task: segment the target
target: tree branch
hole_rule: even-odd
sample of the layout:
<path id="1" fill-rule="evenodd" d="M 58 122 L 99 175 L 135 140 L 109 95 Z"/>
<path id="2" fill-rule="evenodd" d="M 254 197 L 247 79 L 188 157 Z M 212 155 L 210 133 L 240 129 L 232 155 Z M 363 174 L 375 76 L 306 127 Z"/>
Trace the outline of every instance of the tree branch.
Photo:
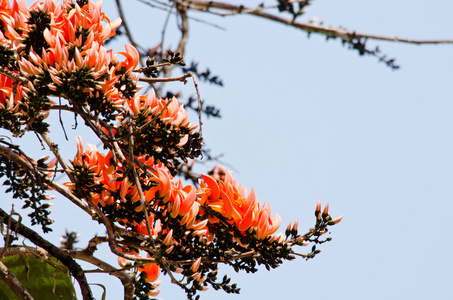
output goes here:
<path id="1" fill-rule="evenodd" d="M 115 0 L 115 1 L 117 5 L 119 15 L 122 21 L 122 24 L 125 30 L 125 32 L 132 46 L 134 46 L 135 48 L 139 48 L 136 46 L 138 46 L 135 42 L 132 36 L 132 34 L 126 22 L 122 7 L 120 1 L 121 0 Z"/>
<path id="2" fill-rule="evenodd" d="M 179 77 L 175 77 L 157 78 L 145 78 L 141 77 L 140 76 L 139 81 L 146 82 L 150 84 L 156 83 L 159 82 L 170 82 L 179 81 L 185 83 L 183 84 L 187 83 L 187 80 L 185 79 L 192 76 L 188 73 Z"/>
<path id="3" fill-rule="evenodd" d="M 50 187 L 54 189 L 92 216 L 93 212 L 84 203 L 65 188 L 53 181 L 43 183 L 47 189 Z M 34 173 L 36 171 L 33 165 L 28 161 L 21 157 L 16 153 L 9 148 L 8 147 L 0 146 L 0 155 L 3 155 L 7 157 L 23 168 L 25 168 L 29 171 Z"/>
<path id="4" fill-rule="evenodd" d="M 67 164 L 65 160 L 60 154 L 59 149 L 57 144 L 53 143 L 53 142 L 46 133 L 42 133 L 41 136 L 48 146 L 54 155 L 57 157 L 58 161 L 63 168 L 66 174 L 70 179 L 70 180 L 74 182 L 75 180 L 74 176 L 71 173 L 71 169 Z"/>
<path id="5" fill-rule="evenodd" d="M 34 299 L 31 295 L 23 286 L 20 282 L 8 268 L 0 260 L 0 279 L 7 283 L 7 284 L 18 298 L 21 300 L 32 300 Z"/>
<path id="6" fill-rule="evenodd" d="M 132 282 L 132 275 L 129 274 L 123 271 L 118 270 L 109 264 L 93 256 L 95 250 L 98 243 L 106 241 L 107 239 L 103 237 L 100 241 L 98 238 L 93 238 L 89 243 L 88 247 L 84 250 L 80 251 L 69 250 L 69 255 L 74 258 L 82 260 L 90 263 L 98 267 L 112 275 L 117 277 L 123 285 L 124 289 L 124 300 L 132 300 L 133 298 L 135 288 Z"/>
<path id="7" fill-rule="evenodd" d="M 453 44 L 453 40 L 422 40 L 402 38 L 371 34 L 357 32 L 335 27 L 296 21 L 280 17 L 273 14 L 266 13 L 258 9 L 252 9 L 242 6 L 220 2 L 210 1 L 196 1 L 178 0 L 174 2 L 184 5 L 195 10 L 203 12 L 216 13 L 211 9 L 216 9 L 229 11 L 233 14 L 250 14 L 262 18 L 270 20 L 300 29 L 309 33 L 316 33 L 324 35 L 328 37 L 338 37 L 345 41 L 351 41 L 354 39 L 360 39 L 364 38 L 368 39 L 407 43 L 420 45 L 421 44 Z"/>
<path id="8" fill-rule="evenodd" d="M 80 286 L 82 295 L 84 300 L 94 300 L 91 290 L 89 286 L 82 268 L 69 255 L 66 251 L 59 248 L 43 238 L 36 232 L 29 228 L 19 223 L 15 220 L 10 217 L 7 213 L 0 208 L 0 213 L 1 221 L 6 224 L 11 220 L 11 230 L 12 230 L 22 235 L 28 239 L 34 244 L 38 246 L 43 248 L 62 263 L 68 268 L 72 276 L 76 279 Z"/>
<path id="9" fill-rule="evenodd" d="M 22 82 L 22 83 L 26 84 L 30 82 L 28 79 L 24 77 L 19 75 L 19 74 L 12 72 L 1 66 L 0 67 L 0 74 L 1 74 L 11 79 Z"/>

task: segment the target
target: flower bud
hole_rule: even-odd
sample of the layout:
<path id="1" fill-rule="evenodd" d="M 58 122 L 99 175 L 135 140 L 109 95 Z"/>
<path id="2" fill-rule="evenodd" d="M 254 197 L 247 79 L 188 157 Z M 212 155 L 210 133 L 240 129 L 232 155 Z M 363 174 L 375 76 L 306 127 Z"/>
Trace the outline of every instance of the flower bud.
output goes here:
<path id="1" fill-rule="evenodd" d="M 192 279 L 193 277 L 195 281 L 199 281 L 201 278 L 201 273 L 199 272 L 194 273 L 192 276 L 191 274 Z"/>
<path id="2" fill-rule="evenodd" d="M 285 235 L 288 237 L 291 233 L 291 222 L 290 222 L 287 227 L 285 231 Z"/>
<path id="3" fill-rule="evenodd" d="M 292 230 L 294 233 L 295 231 L 297 235 L 298 225 L 298 221 L 297 217 L 293 225 Z"/>
<path id="4" fill-rule="evenodd" d="M 173 250 L 174 246 L 175 245 L 173 245 L 164 251 L 168 254 Z"/>
<path id="5" fill-rule="evenodd" d="M 334 224 L 338 224 L 343 218 L 343 216 L 341 216 L 339 217 L 334 220 L 333 221 Z"/>
<path id="6" fill-rule="evenodd" d="M 151 286 L 154 290 L 155 289 L 159 287 L 161 283 L 161 280 L 158 280 L 154 282 L 151 284 Z"/>
<path id="7" fill-rule="evenodd" d="M 201 261 L 201 257 L 199 257 L 193 264 L 190 269 L 194 272 L 198 272 L 197 271 L 200 265 Z"/>
<path id="8" fill-rule="evenodd" d="M 151 290 L 148 294 L 153 297 L 157 296 L 160 292 L 160 290 L 158 289 L 155 289 Z"/>
<path id="9" fill-rule="evenodd" d="M 320 212 L 321 210 L 321 200 L 319 199 L 317 203 L 316 209 L 315 210 L 316 212 Z"/>
<path id="10" fill-rule="evenodd" d="M 173 231 L 172 228 L 167 234 L 163 242 L 164 244 L 168 246 L 169 245 L 171 244 Z"/>
<path id="11" fill-rule="evenodd" d="M 124 268 L 126 266 L 127 262 L 126 258 L 118 256 L 118 263 L 121 268 Z"/>
<path id="12" fill-rule="evenodd" d="M 194 224 L 192 228 L 195 230 L 199 230 L 205 227 L 206 227 L 207 223 L 208 223 L 208 219 L 206 219 L 202 221 L 197 223 L 198 224 Z"/>

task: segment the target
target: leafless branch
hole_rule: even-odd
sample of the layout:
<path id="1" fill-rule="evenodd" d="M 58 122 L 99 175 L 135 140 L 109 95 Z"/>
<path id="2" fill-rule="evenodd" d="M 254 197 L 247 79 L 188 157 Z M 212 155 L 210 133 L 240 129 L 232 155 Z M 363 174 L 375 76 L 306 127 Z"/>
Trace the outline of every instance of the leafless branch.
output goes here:
<path id="1" fill-rule="evenodd" d="M 79 251 L 69 250 L 69 255 L 74 258 L 82 260 L 90 263 L 98 267 L 112 275 L 116 276 L 120 280 L 124 287 L 124 300 L 132 300 L 134 293 L 134 286 L 132 282 L 133 279 L 131 275 L 121 270 L 117 270 L 116 268 L 100 259 L 93 256 L 93 254 L 96 249 L 96 245 L 98 241 L 94 238 L 90 241 L 89 245 L 85 250 Z M 93 243 L 91 241 L 95 240 Z"/>
<path id="2" fill-rule="evenodd" d="M 155 78 L 145 78 L 141 77 L 140 76 L 139 81 L 146 82 L 150 84 L 156 83 L 159 82 L 172 82 L 179 81 L 185 83 L 183 84 L 187 83 L 187 80 L 185 79 L 192 76 L 188 73 L 179 77 Z"/>
<path id="3" fill-rule="evenodd" d="M 177 50 L 174 52 L 179 52 L 183 58 L 185 51 L 185 47 L 187 43 L 188 35 L 188 25 L 187 8 L 186 6 L 177 4 L 176 7 L 177 12 L 181 19 L 181 23 L 180 27 L 181 35 L 180 42 L 179 42 Z M 167 66 L 163 68 L 163 79 L 170 77 L 174 66 Z M 161 95 L 164 84 L 161 84 L 156 92 Z M 162 83 L 167 81 L 159 81 L 162 82 Z"/>
<path id="4" fill-rule="evenodd" d="M 125 30 L 126 35 L 128 38 L 132 46 L 133 46 L 136 48 L 138 48 L 138 46 L 136 42 L 134 40 L 132 36 L 132 34 L 125 20 L 125 16 L 123 12 L 123 8 L 122 8 L 120 0 L 115 0 L 118 10 L 119 15 L 122 21 L 122 24 Z"/>
<path id="5" fill-rule="evenodd" d="M 108 237 L 108 244 L 110 249 L 112 253 L 118 256 L 123 257 L 130 260 L 140 262 L 153 262 L 157 261 L 153 258 L 136 257 L 136 256 L 125 254 L 118 250 L 118 245 L 115 238 L 113 224 L 97 206 L 93 205 L 92 206 L 93 208 L 101 219 L 105 226 L 107 231 Z"/>
<path id="6" fill-rule="evenodd" d="M 197 95 L 198 105 L 199 120 L 200 130 L 200 136 L 202 136 L 202 122 L 201 118 L 202 104 L 200 93 L 198 87 L 198 85 L 196 81 L 195 77 L 193 73 L 189 72 L 188 74 L 191 76 L 194 84 Z"/>
<path id="7" fill-rule="evenodd" d="M 255 9 L 252 9 L 241 6 L 215 1 L 199 1 L 195 0 L 191 1 L 183 0 L 175 0 L 179 4 L 198 11 L 213 13 L 212 9 L 215 9 L 232 12 L 229 14 L 250 14 L 262 18 L 270 20 L 300 29 L 308 33 L 316 33 L 331 37 L 337 37 L 343 40 L 348 41 L 365 38 L 369 39 L 378 40 L 397 42 L 416 44 L 452 44 L 453 40 L 422 40 L 394 37 L 364 33 L 360 33 L 353 31 L 349 31 L 345 29 L 336 27 L 297 21 L 281 17 Z"/>
<path id="8" fill-rule="evenodd" d="M 48 133 L 42 133 L 41 136 L 57 159 L 58 159 L 58 161 L 65 171 L 66 174 L 74 183 L 75 179 L 71 173 L 71 169 L 67 164 L 65 159 L 61 156 L 59 152 L 58 145 L 53 142 L 47 134 Z"/>
<path id="9" fill-rule="evenodd" d="M 10 71 L 5 68 L 0 66 L 0 74 L 1 74 L 11 79 L 22 82 L 23 83 L 28 83 L 29 81 L 28 79 L 16 73 L 14 73 Z"/>
<path id="10" fill-rule="evenodd" d="M 21 300 L 32 300 L 34 299 L 31 295 L 23 286 L 20 282 L 8 268 L 0 260 L 0 279 L 4 281 L 11 289 L 17 297 Z"/>

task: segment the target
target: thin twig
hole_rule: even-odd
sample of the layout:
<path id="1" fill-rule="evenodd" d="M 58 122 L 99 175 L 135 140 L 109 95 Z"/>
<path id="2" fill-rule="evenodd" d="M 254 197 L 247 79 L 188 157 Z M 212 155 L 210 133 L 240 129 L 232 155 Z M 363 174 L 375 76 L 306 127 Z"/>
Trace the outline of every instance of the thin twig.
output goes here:
<path id="1" fill-rule="evenodd" d="M 168 8 L 160 7 L 158 6 L 153 4 L 148 1 L 142 0 L 135 0 L 137 1 L 147 5 L 153 8 L 159 9 L 164 11 L 169 12 L 171 11 L 171 6 L 165 3 L 161 3 L 158 1 L 153 1 L 158 3 L 167 7 Z M 197 18 L 192 17 L 188 17 L 190 20 L 204 24 L 224 31 L 227 29 L 214 23 L 208 22 L 205 20 Z M 171 13 L 175 15 L 178 13 L 172 12 Z"/>
<path id="2" fill-rule="evenodd" d="M 184 83 L 185 85 L 187 82 L 186 78 L 190 77 L 192 76 L 188 73 L 179 77 L 175 77 L 157 78 L 145 78 L 141 77 L 140 76 L 139 81 L 146 82 L 150 84 L 156 83 L 159 82 L 172 82 L 179 81 Z"/>
<path id="3" fill-rule="evenodd" d="M 61 110 L 59 110 L 59 120 L 61 127 L 63 130 L 66 141 L 68 141 L 68 137 L 65 129 L 61 115 Z M 59 97 L 59 103 L 61 107 L 61 97 Z"/>
<path id="4" fill-rule="evenodd" d="M 198 114 L 199 119 L 199 123 L 200 127 L 199 131 L 200 133 L 200 137 L 202 137 L 202 123 L 203 125 L 201 118 L 202 107 L 202 103 L 200 93 L 198 87 L 198 85 L 196 81 L 195 77 L 193 73 L 189 72 L 188 74 L 192 77 L 195 88 L 197 94 L 198 104 L 198 110 L 199 116 Z"/>
<path id="5" fill-rule="evenodd" d="M 164 55 L 164 44 L 166 29 L 167 28 L 170 17 L 172 15 L 174 7 L 174 4 L 173 4 L 168 11 L 168 13 L 165 21 L 164 24 L 161 34 L 161 42 L 160 46 L 161 50 L 161 56 L 160 58 L 162 59 Z"/>
<path id="6" fill-rule="evenodd" d="M 71 181 L 74 182 L 76 181 L 75 177 L 71 174 L 71 169 L 64 158 L 60 155 L 58 147 L 58 145 L 54 143 L 53 142 L 46 133 L 43 133 L 39 135 L 41 136 L 57 159 L 58 161 L 65 171 L 66 174 Z"/>
<path id="7" fill-rule="evenodd" d="M 133 130 L 133 126 L 129 126 L 129 131 L 130 135 L 129 140 L 129 144 L 130 166 L 132 170 L 132 175 L 139 194 L 140 202 L 145 218 L 145 222 L 149 237 L 148 239 L 152 246 L 154 251 L 155 247 L 154 239 L 152 235 L 152 230 L 151 226 L 149 222 L 149 215 L 144 194 L 141 185 L 134 163 L 134 135 L 132 134 Z"/>
<path id="8" fill-rule="evenodd" d="M 6 236 L 4 238 L 5 243 L 5 247 L 2 250 L 0 254 L 0 258 L 1 260 L 4 256 L 9 247 L 10 243 L 10 233 L 11 221 L 11 217 L 9 221 L 7 224 L 6 232 Z M 14 212 L 14 210 L 12 207 L 11 211 L 10 216 L 12 216 Z M 3 232 L 2 233 L 3 235 Z"/>
<path id="9" fill-rule="evenodd" d="M 130 31 L 126 21 L 124 13 L 121 5 L 120 0 L 115 0 L 118 10 L 119 15 L 122 21 L 122 24 L 125 30 L 126 35 L 128 38 L 132 46 L 134 46 L 135 48 L 139 48 L 138 47 L 137 43 L 133 39 L 131 31 Z"/>
<path id="10" fill-rule="evenodd" d="M 311 23 L 306 23 L 284 18 L 258 10 L 254 10 L 241 6 L 221 2 L 211 1 L 196 1 L 176 0 L 174 1 L 180 4 L 186 6 L 198 11 L 212 13 L 211 8 L 248 14 L 274 21 L 300 29 L 309 33 L 316 33 L 325 35 L 329 37 L 338 37 L 346 41 L 350 41 L 355 38 L 358 39 L 366 38 L 375 40 L 379 40 L 395 42 L 409 43 L 418 45 L 423 44 L 453 44 L 453 40 L 422 40 L 402 38 L 371 34 L 361 33 L 331 26 L 319 25 Z"/>
<path id="11" fill-rule="evenodd" d="M 188 37 L 188 23 L 187 8 L 188 7 L 177 4 L 176 7 L 177 12 L 181 19 L 181 25 L 179 26 L 181 33 L 181 37 L 178 46 L 177 50 L 174 52 L 178 52 L 182 55 L 180 56 L 183 57 L 185 52 L 185 47 L 187 43 Z M 168 66 L 163 68 L 163 78 L 161 79 L 169 78 L 171 75 L 174 66 Z M 168 81 L 159 81 L 157 82 L 162 82 L 156 92 L 159 94 L 161 94 L 163 90 L 164 85 L 163 83 Z M 185 79 L 183 82 L 185 83 Z"/>
<path id="12" fill-rule="evenodd" d="M 99 217 L 100 217 L 106 228 L 108 236 L 108 244 L 110 249 L 112 253 L 118 256 L 123 257 L 130 260 L 138 262 L 142 262 L 146 263 L 151 262 L 155 262 L 157 261 L 153 258 L 149 258 L 139 257 L 131 255 L 126 254 L 122 252 L 117 249 L 118 245 L 117 243 L 114 235 L 113 224 L 110 219 L 105 216 L 105 214 L 96 206 L 94 204 L 92 208 L 96 211 L 96 212 Z"/>

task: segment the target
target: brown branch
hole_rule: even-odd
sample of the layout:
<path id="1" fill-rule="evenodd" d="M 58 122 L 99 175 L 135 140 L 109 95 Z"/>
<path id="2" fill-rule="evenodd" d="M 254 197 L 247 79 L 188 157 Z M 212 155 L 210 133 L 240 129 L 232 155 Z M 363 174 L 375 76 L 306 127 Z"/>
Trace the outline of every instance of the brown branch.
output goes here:
<path id="1" fill-rule="evenodd" d="M 82 260 L 90 263 L 96 266 L 114 276 L 118 278 L 121 282 L 124 288 L 124 300 L 132 300 L 133 298 L 135 288 L 134 288 L 132 275 L 129 274 L 121 270 L 116 269 L 116 268 L 100 259 L 93 256 L 94 251 L 95 252 L 97 244 L 109 240 L 104 237 L 101 238 L 97 237 L 90 240 L 88 247 L 84 250 L 80 251 L 69 250 L 69 255 L 74 258 Z"/>
<path id="2" fill-rule="evenodd" d="M 62 186 L 55 182 L 50 182 L 49 185 L 55 190 L 64 196 L 83 210 L 93 217 L 95 214 L 84 202 L 75 196 L 66 188 Z"/>
<path id="3" fill-rule="evenodd" d="M 108 218 L 105 215 L 98 207 L 93 204 L 92 207 L 96 212 L 99 217 L 100 217 L 106 228 L 108 237 L 108 244 L 110 249 L 112 253 L 118 256 L 123 257 L 130 260 L 138 262 L 154 262 L 157 261 L 153 258 L 135 257 L 137 256 L 130 255 L 123 253 L 117 249 L 118 247 L 114 234 L 114 229 L 112 221 Z"/>
<path id="4" fill-rule="evenodd" d="M 75 182 L 75 178 L 74 177 L 71 173 L 71 169 L 67 164 L 64 158 L 60 155 L 58 145 L 54 143 L 53 142 L 46 133 L 42 133 L 41 136 L 48 146 L 54 155 L 57 157 L 58 161 L 65 171 L 66 175 L 70 178 L 71 181 Z"/>
<path id="5" fill-rule="evenodd" d="M 155 246 L 154 239 L 152 235 L 152 229 L 149 220 L 149 215 L 144 194 L 142 189 L 140 180 L 138 176 L 137 171 L 134 164 L 134 141 L 133 128 L 130 123 L 129 132 L 130 135 L 129 140 L 129 149 L 130 161 L 134 183 L 136 186 L 139 194 L 140 202 L 145 218 L 145 222 L 149 237 L 148 239 L 152 246 L 153 250 L 155 250 Z"/>
<path id="6" fill-rule="evenodd" d="M 181 56 L 184 56 L 185 52 L 185 47 L 187 43 L 188 37 L 188 33 L 189 31 L 188 26 L 187 7 L 184 5 L 178 5 L 177 1 L 174 2 L 177 3 L 176 9 L 177 8 L 178 13 L 181 18 L 181 26 L 180 24 L 181 38 L 178 47 L 176 51 L 177 52 L 181 53 Z"/>
<path id="7" fill-rule="evenodd" d="M 31 82 L 26 78 L 18 74 L 8 70 L 5 68 L 1 66 L 0 67 L 0 74 L 1 74 L 7 77 L 16 81 L 19 81 L 25 84 Z"/>
<path id="8" fill-rule="evenodd" d="M 198 87 L 198 85 L 196 81 L 195 77 L 193 73 L 189 72 L 188 74 L 191 76 L 194 84 L 197 95 L 198 105 L 198 113 L 200 129 L 199 128 L 200 136 L 201 138 L 202 136 L 202 123 L 203 125 L 201 118 L 202 107 L 202 103 L 200 93 Z"/>
<path id="9" fill-rule="evenodd" d="M 100 268 L 105 272 L 118 278 L 122 283 L 124 287 L 124 300 L 132 300 L 134 293 L 134 286 L 132 282 L 133 279 L 131 275 L 125 272 L 121 269 L 117 269 L 109 264 L 93 256 L 96 249 L 96 245 L 108 241 L 108 237 L 95 237 L 89 241 L 88 247 L 81 251 L 67 250 L 69 255 L 73 258 L 82 260 L 90 263 Z M 38 256 L 46 260 L 50 257 L 49 253 L 41 247 L 34 248 L 26 247 L 13 247 L 6 249 L 4 248 L 6 256 L 20 255 L 37 257 Z M 88 273 L 85 269 L 84 273 Z"/>
<path id="10" fill-rule="evenodd" d="M 137 45 L 134 40 L 132 36 L 132 34 L 127 25 L 123 11 L 120 1 L 121 0 L 115 0 L 118 10 L 119 15 L 122 21 L 122 24 L 125 30 L 126 35 L 128 38 L 132 46 L 133 46 L 137 49 Z"/>
<path id="11" fill-rule="evenodd" d="M 31 295 L 23 286 L 14 274 L 0 261 L 0 279 L 6 283 L 20 300 L 32 300 L 34 299 Z"/>
<path id="12" fill-rule="evenodd" d="M 187 82 L 186 78 L 190 77 L 192 76 L 188 73 L 189 74 L 185 74 L 179 77 L 174 77 L 156 78 L 142 78 L 144 77 L 139 78 L 139 81 L 146 82 L 150 84 L 156 83 L 159 82 L 172 82 L 179 81 L 184 83 L 185 85 Z"/>
<path id="13" fill-rule="evenodd" d="M 316 33 L 331 37 L 338 37 L 346 41 L 350 41 L 355 38 L 360 39 L 365 38 L 369 39 L 396 42 L 408 43 L 420 45 L 421 44 L 453 44 L 453 40 L 422 40 L 402 38 L 379 35 L 363 33 L 358 33 L 354 31 L 349 31 L 345 29 L 335 27 L 295 21 L 295 20 L 283 18 L 275 15 L 263 12 L 259 10 L 247 8 L 245 7 L 221 2 L 209 1 L 195 1 L 180 0 L 176 3 L 184 5 L 195 10 L 203 12 L 215 13 L 211 9 L 216 9 L 234 12 L 234 14 L 242 14 L 240 13 L 250 14 L 262 18 L 270 20 L 300 29 L 309 33 Z"/>
<path id="14" fill-rule="evenodd" d="M 231 16 L 241 14 L 249 14 L 253 12 L 256 12 L 261 11 L 267 9 L 277 8 L 280 4 L 266 6 L 262 4 L 257 7 L 253 8 L 245 8 L 245 7 L 241 5 L 238 10 L 232 10 L 227 13 L 222 13 L 211 11 L 210 12 L 217 15 L 224 17 L 227 16 Z M 300 2 L 304 2 L 305 1 L 297 0 L 293 0 L 291 1 L 287 1 L 287 4 L 291 4 Z"/>
<path id="15" fill-rule="evenodd" d="M 53 181 L 49 181 L 44 183 L 44 188 L 48 188 L 50 187 L 54 189 L 61 194 L 67 198 L 72 202 L 88 213 L 88 214 L 93 215 L 93 213 L 85 203 L 76 197 L 69 191 L 65 188 Z M 34 166 L 28 161 L 20 156 L 8 147 L 0 146 L 0 154 L 7 157 L 14 162 L 24 168 L 33 173 L 35 172 Z"/>
<path id="16" fill-rule="evenodd" d="M 43 248 L 68 268 L 72 276 L 76 279 L 80 286 L 82 295 L 84 300 L 89 300 L 94 299 L 91 290 L 89 286 L 82 268 L 68 255 L 67 251 L 61 249 L 57 247 L 48 241 L 41 237 L 38 233 L 27 227 L 19 223 L 13 219 L 4 211 L 0 208 L 0 217 L 2 218 L 2 222 L 6 224 L 11 220 L 11 229 L 16 232 L 22 235 L 28 239 L 34 244 L 38 246 Z"/>
<path id="17" fill-rule="evenodd" d="M 34 247 L 16 246 L 12 246 L 14 247 L 10 247 L 6 248 L 8 249 L 2 248 L 6 250 L 5 253 L 5 257 L 13 256 L 15 255 L 28 256 L 37 257 L 38 256 L 43 259 L 49 259 L 50 255 L 49 254 L 45 249 L 38 247 Z"/>
<path id="18" fill-rule="evenodd" d="M 176 5 L 176 9 L 178 14 L 181 18 L 181 26 L 180 24 L 181 37 L 176 52 L 179 52 L 183 58 L 185 51 L 185 47 L 187 43 L 188 37 L 188 26 L 187 7 L 184 5 L 179 5 L 175 0 Z M 170 77 L 174 66 L 168 66 L 163 68 L 163 79 Z M 164 84 L 161 84 L 156 92 L 161 95 Z M 161 81 L 155 81 L 158 82 L 163 82 L 161 83 L 167 82 L 165 79 Z M 182 81 L 186 84 L 186 80 L 179 80 Z"/>

